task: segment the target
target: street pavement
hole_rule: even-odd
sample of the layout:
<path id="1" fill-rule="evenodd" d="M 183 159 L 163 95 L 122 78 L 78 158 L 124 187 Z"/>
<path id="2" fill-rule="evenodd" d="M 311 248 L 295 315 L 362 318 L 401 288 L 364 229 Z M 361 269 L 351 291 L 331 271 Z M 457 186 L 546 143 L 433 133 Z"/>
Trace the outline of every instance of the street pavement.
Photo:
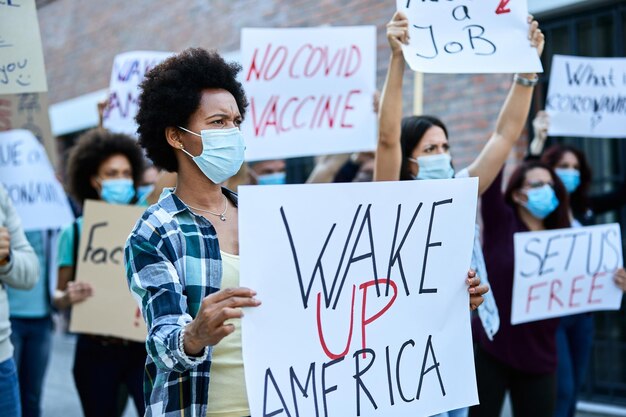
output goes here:
<path id="1" fill-rule="evenodd" d="M 53 347 L 52 354 L 46 377 L 43 396 L 43 413 L 42 417 L 82 417 L 82 412 L 72 375 L 72 368 L 75 345 L 75 337 L 70 335 L 55 333 L 53 339 Z M 135 409 L 130 400 L 122 417 L 138 417 Z M 507 401 L 503 410 L 502 417 L 511 417 L 510 407 Z M 578 413 L 576 417 L 603 417 L 603 415 L 595 414 Z"/>

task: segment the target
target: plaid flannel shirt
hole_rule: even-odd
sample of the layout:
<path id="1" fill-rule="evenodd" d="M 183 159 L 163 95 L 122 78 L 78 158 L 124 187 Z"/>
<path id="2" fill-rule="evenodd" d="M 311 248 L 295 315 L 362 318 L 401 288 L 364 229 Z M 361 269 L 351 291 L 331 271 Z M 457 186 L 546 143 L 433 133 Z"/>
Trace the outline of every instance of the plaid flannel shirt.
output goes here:
<path id="1" fill-rule="evenodd" d="M 204 297 L 219 290 L 222 277 L 222 265 L 218 241 L 215 229 L 204 217 L 192 213 L 182 201 L 169 189 L 164 191 L 158 203 L 150 207 L 137 223 L 126 242 L 125 251 L 126 272 L 131 292 L 141 308 L 148 330 L 146 345 L 148 355 L 145 369 L 144 388 L 144 397 L 146 404 L 146 416 L 165 416 L 206 417 L 212 348 L 207 346 L 200 357 L 189 357 L 182 348 L 182 330 L 196 315 Z M 237 195 L 223 188 L 224 194 L 237 205 Z"/>

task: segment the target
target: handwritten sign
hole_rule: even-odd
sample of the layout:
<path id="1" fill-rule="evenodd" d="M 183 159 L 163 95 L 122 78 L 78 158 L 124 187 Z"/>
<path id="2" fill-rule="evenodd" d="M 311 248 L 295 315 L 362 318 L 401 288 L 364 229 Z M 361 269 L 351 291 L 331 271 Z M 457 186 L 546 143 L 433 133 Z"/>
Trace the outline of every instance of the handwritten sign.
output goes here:
<path id="1" fill-rule="evenodd" d="M 514 237 L 515 249 L 515 272 L 511 323 L 516 324 L 591 311 L 620 309 L 622 292 L 613 282 L 613 273 L 623 265 L 621 235 L 619 223 L 605 225 L 537 232 L 516 233 Z"/>
<path id="2" fill-rule="evenodd" d="M 83 302 L 73 306 L 70 326 L 70 330 L 74 332 L 113 336 L 140 342 L 146 341 L 147 330 L 139 309 L 128 289 L 125 272 L 124 255 L 124 244 L 135 223 L 145 211 L 143 207 L 120 205 L 113 205 L 98 201 L 87 200 L 85 205 L 83 229 L 80 240 L 76 279 L 91 284 L 94 290 L 94 295 Z"/>
<path id="3" fill-rule="evenodd" d="M 48 100 L 47 93 L 23 93 L 25 94 L 8 95 L 0 96 L 0 131 L 16 129 L 25 129 L 31 131 L 43 145 L 53 166 L 56 167 L 58 162 L 58 157 L 56 141 L 52 134 L 48 112 Z"/>
<path id="4" fill-rule="evenodd" d="M 73 215 L 63 188 L 56 177 L 42 145 L 30 131 L 24 130 L 11 130 L 0 133 L 0 179 L 8 193 L 21 218 L 24 229 L 29 230 L 55 229 L 65 226 L 73 221 Z"/>
<path id="5" fill-rule="evenodd" d="M 148 71 L 172 54 L 168 52 L 142 51 L 133 51 L 117 55 L 114 60 L 109 88 L 109 99 L 103 115 L 103 126 L 111 131 L 135 136 L 137 128 L 135 119 L 138 109 L 139 85 Z"/>
<path id="6" fill-rule="evenodd" d="M 241 45 L 244 74 L 244 86 L 250 101 L 247 119 L 242 126 L 246 142 L 246 160 L 259 160 L 374 150 L 376 141 L 376 118 L 373 109 L 373 99 L 375 90 L 376 46 L 376 31 L 374 26 L 356 27 L 267 29 L 243 29 Z"/>
<path id="7" fill-rule="evenodd" d="M 0 2 L 0 94 L 12 94 L 47 91 L 47 87 L 43 53 L 36 8 L 35 0 L 6 0 Z"/>
<path id="8" fill-rule="evenodd" d="M 404 57 L 412 70 L 431 73 L 495 73 L 542 72 L 542 67 L 536 49 L 531 47 L 528 38 L 527 1 L 521 0 L 511 3 L 507 0 L 501 1 L 477 1 L 471 2 L 455 0 L 440 1 L 410 0 L 396 0 L 397 8 L 408 16 L 409 24 L 410 45 L 403 46 Z"/>
<path id="9" fill-rule="evenodd" d="M 550 124 L 548 134 L 554 136 L 564 136 L 610 138 L 626 138 L 626 58 L 595 58 L 555 55 L 552 62 L 550 80 L 545 107 L 550 116 Z"/>
<path id="10" fill-rule="evenodd" d="M 246 311 L 242 324 L 243 355 L 250 408 L 252 416 L 286 415 L 303 417 L 388 416 L 424 416 L 477 403 L 466 277 L 471 258 L 477 195 L 477 179 L 251 187 L 240 188 L 240 227 L 241 285 L 255 289 L 263 305 Z"/>

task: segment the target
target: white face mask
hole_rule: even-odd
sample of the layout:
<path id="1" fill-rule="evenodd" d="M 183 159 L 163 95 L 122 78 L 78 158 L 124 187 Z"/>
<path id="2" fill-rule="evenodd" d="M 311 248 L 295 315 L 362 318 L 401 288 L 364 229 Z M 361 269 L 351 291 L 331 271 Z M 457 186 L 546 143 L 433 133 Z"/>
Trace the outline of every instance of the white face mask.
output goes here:
<path id="1" fill-rule="evenodd" d="M 243 136 L 238 128 L 224 129 L 211 129 L 203 130 L 198 134 L 182 127 L 177 126 L 182 130 L 202 138 L 202 152 L 199 156 L 194 156 L 184 149 L 180 149 L 190 156 L 206 177 L 216 184 L 223 182 L 237 173 L 243 164 L 245 147 L 244 143 Z"/>
<path id="2" fill-rule="evenodd" d="M 418 164 L 418 173 L 415 179 L 421 180 L 428 179 L 449 179 L 454 177 L 454 170 L 451 164 L 451 157 L 449 153 L 436 154 L 438 155 L 421 156 L 416 159 L 408 158 L 408 160 Z"/>

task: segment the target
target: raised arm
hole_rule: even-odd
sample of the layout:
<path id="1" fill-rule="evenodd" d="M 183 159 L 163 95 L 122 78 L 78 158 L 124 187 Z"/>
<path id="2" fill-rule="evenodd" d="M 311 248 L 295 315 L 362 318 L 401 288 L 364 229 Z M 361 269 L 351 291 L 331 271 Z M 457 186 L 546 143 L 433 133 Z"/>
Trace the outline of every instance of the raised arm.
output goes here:
<path id="1" fill-rule="evenodd" d="M 520 74 L 516 75 L 517 82 L 513 83 L 499 115 L 494 132 L 477 158 L 468 168 L 470 175 L 479 177 L 479 194 L 484 193 L 489 187 L 506 161 L 511 150 L 521 134 L 525 122 L 528 116 L 532 95 L 534 89 L 532 85 L 525 85 L 525 81 L 536 80 L 537 74 Z M 544 44 L 544 36 L 538 26 L 537 21 L 530 21 L 531 17 L 529 17 L 530 24 L 529 37 L 531 44 L 537 48 L 537 53 L 541 55 Z"/>
<path id="2" fill-rule="evenodd" d="M 392 181 L 399 180 L 402 155 L 400 140 L 402 113 L 402 87 L 405 62 L 402 53 L 401 45 L 408 43 L 408 18 L 401 12 L 396 12 L 391 20 L 387 25 L 387 37 L 391 50 L 391 56 L 385 82 L 380 99 L 379 120 L 379 128 L 374 177 L 374 181 Z"/>

